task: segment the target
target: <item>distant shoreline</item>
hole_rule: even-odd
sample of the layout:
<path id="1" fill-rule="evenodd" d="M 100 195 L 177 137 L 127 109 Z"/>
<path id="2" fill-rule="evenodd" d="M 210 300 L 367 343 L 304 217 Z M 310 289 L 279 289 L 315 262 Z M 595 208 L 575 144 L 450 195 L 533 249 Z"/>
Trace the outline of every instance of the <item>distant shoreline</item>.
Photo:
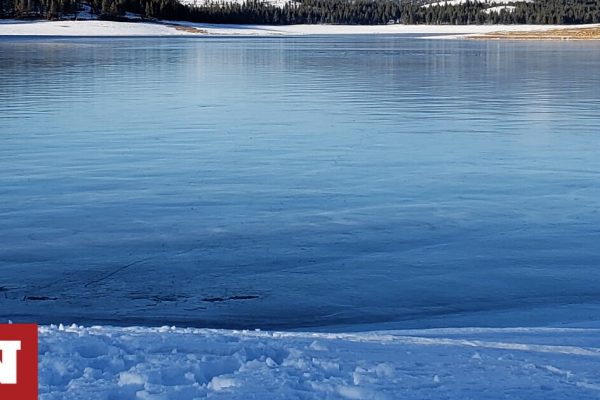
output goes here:
<path id="1" fill-rule="evenodd" d="M 121 22 L 97 20 L 74 21 L 70 20 L 54 21 L 37 20 L 33 21 L 11 20 L 0 20 L 0 36 L 47 36 L 70 37 L 116 37 L 171 36 L 189 37 L 202 36 L 253 36 L 260 37 L 322 35 L 364 35 L 403 34 L 437 38 L 452 39 L 474 38 L 479 39 L 573 39 L 583 40 L 590 39 L 600 39 L 600 24 L 582 25 L 406 25 L 399 24 L 390 25 L 226 25 L 195 23 L 180 21 L 142 22 Z M 581 34 L 581 32 L 594 32 L 594 34 Z"/>
<path id="2" fill-rule="evenodd" d="M 476 39 L 483 39 L 487 40 L 494 39 L 525 40 L 600 40 L 600 26 L 589 26 L 583 27 L 575 26 L 563 27 L 565 28 L 547 30 L 545 31 L 528 31 L 496 32 L 469 36 L 469 38 Z"/>

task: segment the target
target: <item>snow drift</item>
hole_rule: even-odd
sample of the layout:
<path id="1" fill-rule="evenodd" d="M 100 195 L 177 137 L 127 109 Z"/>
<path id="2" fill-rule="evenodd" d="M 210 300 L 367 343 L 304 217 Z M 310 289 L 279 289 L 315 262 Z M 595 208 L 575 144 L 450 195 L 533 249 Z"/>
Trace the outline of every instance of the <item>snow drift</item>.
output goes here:
<path id="1" fill-rule="evenodd" d="M 600 376 L 597 372 L 600 355 L 600 329 L 523 328 L 517 329 L 450 329 L 353 333 L 310 333 L 161 328 L 72 327 L 42 326 L 40 330 L 40 399 L 194 399 L 207 398 L 240 399 L 498 399 L 597 399 L 600 394 Z"/>

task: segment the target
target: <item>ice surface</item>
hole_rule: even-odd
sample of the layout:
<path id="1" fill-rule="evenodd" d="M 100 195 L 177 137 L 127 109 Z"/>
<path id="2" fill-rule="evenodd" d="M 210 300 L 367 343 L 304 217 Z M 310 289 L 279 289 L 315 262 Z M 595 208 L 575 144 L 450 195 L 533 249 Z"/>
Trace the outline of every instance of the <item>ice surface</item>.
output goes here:
<path id="1" fill-rule="evenodd" d="M 300 37 L 296 38 L 126 39 L 4 38 L 0 40 L 0 69 L 8 77 L 0 82 L 0 318 L 24 321 L 125 325 L 173 324 L 199 327 L 285 329 L 327 329 L 382 326 L 393 327 L 554 325 L 599 320 L 600 288 L 600 216 L 599 99 L 600 55 L 594 43 L 497 42 L 418 40 L 397 36 Z"/>

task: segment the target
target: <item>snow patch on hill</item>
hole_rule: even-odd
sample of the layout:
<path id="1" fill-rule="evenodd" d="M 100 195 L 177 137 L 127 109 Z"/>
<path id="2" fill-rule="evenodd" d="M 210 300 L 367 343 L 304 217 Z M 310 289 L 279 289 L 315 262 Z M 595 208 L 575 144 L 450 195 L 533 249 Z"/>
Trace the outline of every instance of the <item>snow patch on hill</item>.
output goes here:
<path id="1" fill-rule="evenodd" d="M 509 12 L 513 12 L 514 11 L 516 7 L 514 6 L 505 5 L 503 6 L 494 6 L 486 9 L 486 10 L 483 11 L 489 14 L 489 13 L 494 12 L 499 13 L 503 11 Z"/>
<path id="2" fill-rule="evenodd" d="M 534 1 L 532 0 L 448 0 L 446 1 L 440 1 L 434 2 L 424 5 L 424 7 L 438 6 L 451 5 L 459 5 L 464 4 L 468 2 L 472 3 L 476 3 L 493 6 L 520 2 L 527 3 Z"/>

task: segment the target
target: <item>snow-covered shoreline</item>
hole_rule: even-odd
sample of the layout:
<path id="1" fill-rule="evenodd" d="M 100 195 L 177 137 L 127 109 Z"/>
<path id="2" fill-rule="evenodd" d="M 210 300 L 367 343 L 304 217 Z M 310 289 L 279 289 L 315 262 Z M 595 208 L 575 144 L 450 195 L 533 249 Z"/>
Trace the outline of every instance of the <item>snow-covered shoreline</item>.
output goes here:
<path id="1" fill-rule="evenodd" d="M 120 36 L 124 37 L 153 36 L 184 36 L 188 37 L 205 36 L 293 36 L 316 35 L 385 34 L 401 34 L 423 36 L 442 35 L 446 38 L 458 38 L 473 34 L 482 34 L 498 32 L 525 32 L 544 31 L 563 28 L 563 26 L 551 25 L 369 25 L 286 25 L 282 26 L 262 25 L 224 25 L 193 23 L 177 21 L 165 21 L 161 23 L 139 22 L 120 22 L 95 20 L 79 21 L 30 21 L 0 20 L 0 36 L 54 36 L 89 37 Z M 593 27 L 599 25 L 582 25 L 579 27 Z"/>
<path id="2" fill-rule="evenodd" d="M 217 330 L 166 327 L 156 328 L 96 326 L 88 327 L 40 326 L 40 399 L 195 399 L 200 398 L 255 399 L 459 399 L 474 398 L 567 399 L 597 399 L 600 392 L 600 375 L 596 374 L 600 357 L 600 328 L 475 328 L 343 333 L 280 332 Z"/>

